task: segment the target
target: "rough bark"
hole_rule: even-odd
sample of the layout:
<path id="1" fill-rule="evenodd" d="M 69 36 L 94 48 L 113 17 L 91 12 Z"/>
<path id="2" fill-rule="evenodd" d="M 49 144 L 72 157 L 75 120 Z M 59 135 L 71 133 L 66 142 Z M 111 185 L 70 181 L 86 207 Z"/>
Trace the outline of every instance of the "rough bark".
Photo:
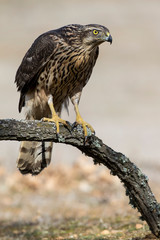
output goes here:
<path id="1" fill-rule="evenodd" d="M 88 156 L 92 157 L 95 164 L 103 164 L 111 170 L 111 174 L 117 175 L 123 184 L 126 190 L 126 194 L 129 198 L 132 207 L 137 208 L 141 215 L 141 219 L 146 221 L 149 225 L 150 229 L 155 236 L 160 237 L 160 204 L 156 200 L 148 184 L 148 179 L 135 164 L 130 161 L 126 156 L 119 152 L 116 152 L 106 145 L 97 137 L 91 134 L 88 128 L 89 137 L 85 143 L 82 129 L 79 125 L 71 131 L 71 127 L 69 124 L 68 128 L 61 125 L 60 128 L 60 135 L 57 137 L 54 123 L 49 123 L 38 121 L 19 121 L 12 119 L 7 119 L 5 120 L 0 120 L 0 140 L 33 141 L 48 141 L 59 142 L 71 145 L 76 147 Z"/>

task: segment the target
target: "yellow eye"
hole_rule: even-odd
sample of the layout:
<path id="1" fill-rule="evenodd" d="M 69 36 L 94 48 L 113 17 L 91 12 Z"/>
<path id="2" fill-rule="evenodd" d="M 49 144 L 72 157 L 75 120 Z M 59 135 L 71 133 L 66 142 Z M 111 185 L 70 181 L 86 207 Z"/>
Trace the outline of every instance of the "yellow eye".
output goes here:
<path id="1" fill-rule="evenodd" d="M 96 35 L 99 33 L 97 30 L 93 30 L 93 34 Z"/>

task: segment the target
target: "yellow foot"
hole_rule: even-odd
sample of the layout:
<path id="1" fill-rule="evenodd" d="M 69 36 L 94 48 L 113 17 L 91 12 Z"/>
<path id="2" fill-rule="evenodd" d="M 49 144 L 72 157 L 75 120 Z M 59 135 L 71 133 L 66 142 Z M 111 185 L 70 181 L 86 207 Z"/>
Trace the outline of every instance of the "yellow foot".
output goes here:
<path id="1" fill-rule="evenodd" d="M 66 121 L 62 119 L 59 117 L 57 116 L 59 115 L 56 115 L 51 118 L 44 118 L 46 117 L 42 118 L 42 121 L 54 122 L 56 124 L 57 134 L 59 134 L 59 123 L 61 123 L 65 125 L 67 125 Z"/>
<path id="2" fill-rule="evenodd" d="M 73 103 L 75 108 L 76 116 L 76 121 L 73 125 L 72 129 L 75 127 L 73 126 L 80 124 L 83 128 L 85 139 L 86 139 L 88 135 L 87 131 L 87 127 L 90 129 L 93 134 L 95 134 L 95 132 L 92 126 L 86 122 L 84 121 L 79 112 L 78 105 L 76 101 L 75 102 L 73 98 Z"/>
<path id="3" fill-rule="evenodd" d="M 86 137 L 88 136 L 87 129 L 87 127 L 90 129 L 93 134 L 95 134 L 95 132 L 92 126 L 86 122 L 80 117 L 79 116 L 76 120 L 76 123 L 75 121 L 74 125 L 78 125 L 78 124 L 82 126 L 83 128 L 85 138 Z"/>

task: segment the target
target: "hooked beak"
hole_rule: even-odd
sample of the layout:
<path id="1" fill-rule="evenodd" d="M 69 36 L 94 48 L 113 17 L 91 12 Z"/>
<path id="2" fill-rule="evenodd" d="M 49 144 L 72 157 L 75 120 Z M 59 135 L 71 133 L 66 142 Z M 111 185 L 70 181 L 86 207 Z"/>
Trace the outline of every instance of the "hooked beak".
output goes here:
<path id="1" fill-rule="evenodd" d="M 111 45 L 112 43 L 112 37 L 110 33 L 108 31 L 106 35 L 107 35 L 107 36 L 105 40 L 108 42 L 110 42 Z"/>

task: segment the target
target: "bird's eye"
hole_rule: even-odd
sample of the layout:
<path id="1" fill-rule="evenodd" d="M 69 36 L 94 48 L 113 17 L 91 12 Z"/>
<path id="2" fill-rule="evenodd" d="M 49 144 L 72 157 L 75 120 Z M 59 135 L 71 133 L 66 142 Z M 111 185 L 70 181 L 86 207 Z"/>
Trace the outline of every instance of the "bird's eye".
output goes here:
<path id="1" fill-rule="evenodd" d="M 93 30 L 93 34 L 96 35 L 99 33 L 97 30 Z"/>

